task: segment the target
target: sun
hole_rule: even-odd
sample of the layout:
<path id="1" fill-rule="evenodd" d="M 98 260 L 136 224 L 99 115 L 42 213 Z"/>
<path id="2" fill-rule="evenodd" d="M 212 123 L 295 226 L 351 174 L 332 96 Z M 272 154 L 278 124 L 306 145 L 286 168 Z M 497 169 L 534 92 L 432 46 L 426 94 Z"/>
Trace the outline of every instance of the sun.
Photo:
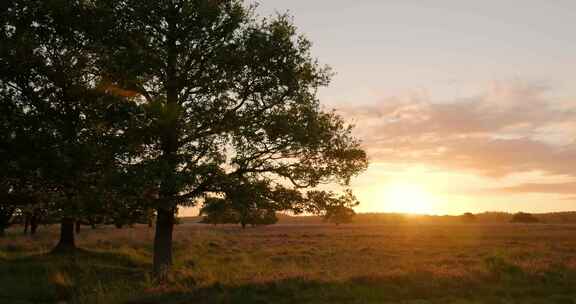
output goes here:
<path id="1" fill-rule="evenodd" d="M 380 196 L 381 203 L 386 210 L 390 212 L 417 214 L 430 214 L 434 213 L 435 198 L 432 194 L 419 185 L 406 183 L 394 183 L 387 185 L 381 190 Z"/>

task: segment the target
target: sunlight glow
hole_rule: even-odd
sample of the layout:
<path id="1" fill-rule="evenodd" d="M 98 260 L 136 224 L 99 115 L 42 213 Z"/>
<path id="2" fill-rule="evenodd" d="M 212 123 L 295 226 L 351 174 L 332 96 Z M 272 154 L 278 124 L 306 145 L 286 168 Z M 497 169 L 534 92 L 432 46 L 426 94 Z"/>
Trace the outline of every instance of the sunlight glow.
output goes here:
<path id="1" fill-rule="evenodd" d="M 419 185 L 406 183 L 394 183 L 386 186 L 379 192 L 381 203 L 386 211 L 391 212 L 418 214 L 431 214 L 435 213 L 435 197 L 429 192 Z"/>

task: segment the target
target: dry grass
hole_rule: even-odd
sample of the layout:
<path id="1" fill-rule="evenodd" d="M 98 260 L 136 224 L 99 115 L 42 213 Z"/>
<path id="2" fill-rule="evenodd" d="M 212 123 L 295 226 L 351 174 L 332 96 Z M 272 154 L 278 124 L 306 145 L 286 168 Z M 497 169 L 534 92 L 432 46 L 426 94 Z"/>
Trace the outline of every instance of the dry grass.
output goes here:
<path id="1" fill-rule="evenodd" d="M 95 230 L 84 229 L 78 237 L 78 245 L 87 250 L 74 258 L 53 257 L 44 255 L 55 242 L 56 227 L 42 229 L 34 239 L 18 235 L 16 231 L 0 242 L 0 303 L 48 303 L 60 300 L 79 303 L 576 303 L 576 225 L 410 225 L 354 225 L 337 227 L 324 225 L 281 225 L 243 230 L 236 227 L 217 227 L 185 224 L 177 227 L 175 234 L 176 270 L 170 283 L 156 286 L 149 277 L 153 231 L 146 227 L 118 230 L 107 227 Z"/>

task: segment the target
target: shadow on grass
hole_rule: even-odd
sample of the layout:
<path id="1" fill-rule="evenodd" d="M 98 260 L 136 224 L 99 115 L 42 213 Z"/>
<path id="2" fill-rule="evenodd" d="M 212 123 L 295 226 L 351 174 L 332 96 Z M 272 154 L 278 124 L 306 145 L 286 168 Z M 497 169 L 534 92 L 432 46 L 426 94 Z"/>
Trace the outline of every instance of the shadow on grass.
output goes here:
<path id="1" fill-rule="evenodd" d="M 84 294 L 96 287 L 118 284 L 122 282 L 140 282 L 145 280 L 147 271 L 150 266 L 140 262 L 125 254 L 112 252 L 99 252 L 83 250 L 79 250 L 72 254 L 59 255 L 47 254 L 0 260 L 0 303 L 54 303 L 58 301 L 67 301 L 72 300 L 79 294 Z"/>
<path id="2" fill-rule="evenodd" d="M 560 267 L 536 274 L 526 273 L 502 257 L 493 257 L 486 259 L 486 273 L 468 273 L 460 277 L 449 277 L 433 272 L 410 272 L 394 275 L 379 276 L 375 275 L 356 277 L 340 281 L 327 277 L 317 281 L 302 276 L 273 281 L 240 283 L 227 285 L 218 284 L 202 287 L 177 288 L 183 281 L 175 281 L 173 285 L 161 286 L 152 290 L 146 288 L 147 275 L 150 265 L 131 252 L 98 252 L 82 250 L 73 255 L 42 255 L 0 260 L 0 303 L 22 304 L 29 303 L 55 303 L 59 301 L 70 303 L 184 304 L 191 303 L 402 303 L 503 303 L 546 303 L 565 304 L 576 303 L 576 271 Z M 143 290 L 149 290 L 147 295 L 142 296 Z"/>
<path id="3" fill-rule="evenodd" d="M 231 286 L 218 284 L 185 292 L 161 293 L 132 300 L 125 304 L 176 304 L 199 303 L 353 303 L 495 303 L 548 303 L 567 304 L 576 303 L 576 292 L 573 287 L 575 281 L 547 281 L 540 277 L 531 277 L 524 275 L 503 280 L 491 276 L 476 280 L 448 278 L 440 278 L 428 273 L 413 273 L 395 277 L 358 277 L 339 282 L 309 280 L 302 278 L 291 278 L 277 281 Z"/>

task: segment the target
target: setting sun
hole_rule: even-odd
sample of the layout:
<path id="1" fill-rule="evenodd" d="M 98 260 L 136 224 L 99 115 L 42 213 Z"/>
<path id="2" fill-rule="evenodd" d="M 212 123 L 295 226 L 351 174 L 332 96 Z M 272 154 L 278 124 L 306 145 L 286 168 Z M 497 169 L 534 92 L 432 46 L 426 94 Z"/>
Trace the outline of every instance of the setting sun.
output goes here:
<path id="1" fill-rule="evenodd" d="M 429 192 L 419 185 L 404 183 L 396 183 L 385 186 L 381 191 L 378 199 L 382 200 L 381 203 L 388 211 L 393 212 L 417 214 L 430 214 L 434 213 L 435 198 Z"/>
<path id="2" fill-rule="evenodd" d="M 0 0 L 0 303 L 8 303 L 332 303 L 576 303 L 576 36 L 576 0 L 486 0 L 482 1 L 346 0 Z"/>

